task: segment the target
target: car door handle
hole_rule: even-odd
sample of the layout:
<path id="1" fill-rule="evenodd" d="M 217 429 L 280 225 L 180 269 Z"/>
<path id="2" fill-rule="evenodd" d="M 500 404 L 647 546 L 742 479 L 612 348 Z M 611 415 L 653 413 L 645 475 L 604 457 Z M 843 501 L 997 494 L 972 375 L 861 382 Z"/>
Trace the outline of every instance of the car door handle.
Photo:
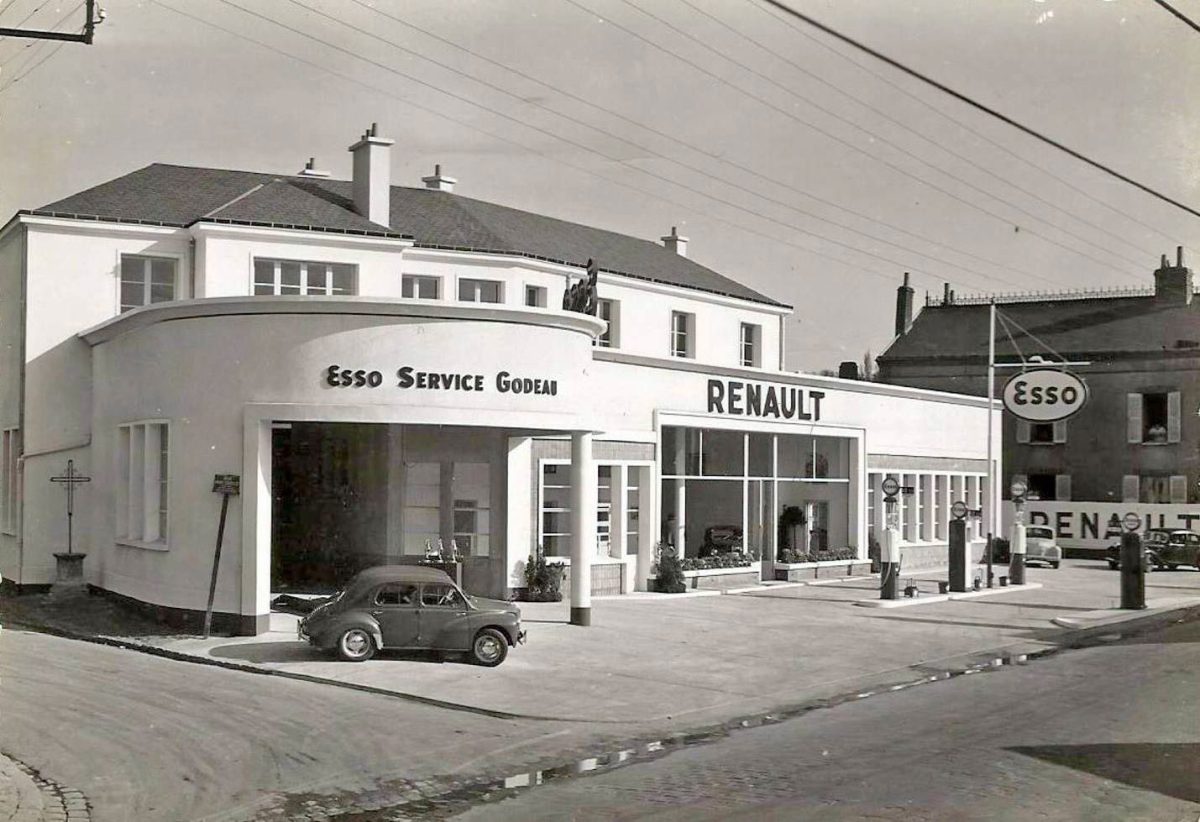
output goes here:
<path id="1" fill-rule="evenodd" d="M 377 617 L 385 613 L 381 610 L 374 610 L 369 612 L 371 613 L 370 614 Z"/>

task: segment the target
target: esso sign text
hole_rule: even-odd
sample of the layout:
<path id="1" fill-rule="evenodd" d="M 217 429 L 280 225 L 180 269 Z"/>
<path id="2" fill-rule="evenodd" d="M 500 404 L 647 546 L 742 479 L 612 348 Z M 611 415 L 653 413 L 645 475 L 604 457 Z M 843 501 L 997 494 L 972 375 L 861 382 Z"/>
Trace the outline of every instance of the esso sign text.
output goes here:
<path id="1" fill-rule="evenodd" d="M 1026 371 L 1016 375 L 1007 382 L 1003 391 L 1003 402 L 1006 409 L 1019 418 L 1033 422 L 1051 422 L 1066 419 L 1081 409 L 1088 399 L 1088 390 L 1086 384 L 1074 374 L 1056 369 L 1043 368 Z"/>

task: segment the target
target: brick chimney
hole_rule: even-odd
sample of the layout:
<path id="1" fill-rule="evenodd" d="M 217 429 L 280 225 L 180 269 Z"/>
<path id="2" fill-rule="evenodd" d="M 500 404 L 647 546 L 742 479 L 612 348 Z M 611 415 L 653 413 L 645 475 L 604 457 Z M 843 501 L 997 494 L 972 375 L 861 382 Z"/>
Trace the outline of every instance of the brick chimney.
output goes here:
<path id="1" fill-rule="evenodd" d="M 913 318 L 914 290 L 910 285 L 910 274 L 905 272 L 902 286 L 898 287 L 897 292 L 895 322 L 895 336 L 902 336 L 908 331 L 912 324 Z"/>
<path id="2" fill-rule="evenodd" d="M 672 226 L 670 234 L 660 238 L 664 246 L 669 250 L 674 252 L 683 257 L 687 257 L 687 252 L 688 238 L 678 235 L 676 226 Z"/>
<path id="3" fill-rule="evenodd" d="M 440 164 L 435 164 L 434 174 L 430 176 L 422 177 L 422 181 L 427 189 L 434 190 L 443 191 L 452 193 L 457 182 L 456 178 L 445 176 L 442 173 Z"/>
<path id="4" fill-rule="evenodd" d="M 1192 271 L 1183 264 L 1183 246 L 1178 246 L 1175 266 L 1170 266 L 1166 255 L 1162 255 L 1160 268 L 1154 272 L 1155 286 L 1155 302 L 1159 304 L 1172 305 L 1189 305 L 1192 299 L 1194 287 Z"/>
<path id="5" fill-rule="evenodd" d="M 377 137 L 377 123 L 372 123 L 371 127 L 359 140 L 347 149 L 353 154 L 353 199 L 356 211 L 369 220 L 384 226 L 390 226 L 390 149 L 395 140 Z"/>

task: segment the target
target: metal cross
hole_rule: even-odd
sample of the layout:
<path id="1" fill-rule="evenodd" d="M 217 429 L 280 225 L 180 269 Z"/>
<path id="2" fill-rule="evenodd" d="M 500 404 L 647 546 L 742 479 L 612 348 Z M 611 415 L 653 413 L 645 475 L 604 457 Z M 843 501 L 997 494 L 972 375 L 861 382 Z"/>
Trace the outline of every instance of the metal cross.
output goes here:
<path id="1" fill-rule="evenodd" d="M 75 472 L 72 458 L 67 461 L 66 474 L 59 476 L 51 477 L 49 481 L 66 484 L 67 500 L 68 532 L 68 554 L 73 553 L 73 517 L 75 484 L 91 482 L 91 478 Z"/>

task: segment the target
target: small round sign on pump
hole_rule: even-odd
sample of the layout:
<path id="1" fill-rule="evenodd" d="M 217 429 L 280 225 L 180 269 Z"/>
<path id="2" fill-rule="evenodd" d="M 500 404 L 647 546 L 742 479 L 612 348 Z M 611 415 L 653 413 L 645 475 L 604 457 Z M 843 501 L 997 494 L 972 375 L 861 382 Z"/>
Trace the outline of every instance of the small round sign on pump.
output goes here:
<path id="1" fill-rule="evenodd" d="M 1089 395 L 1086 383 L 1076 375 L 1067 371 L 1053 368 L 1037 368 L 1014 375 L 1006 384 L 1003 390 L 1002 397 L 1005 408 L 1018 418 L 1032 422 L 1052 422 L 1064 420 L 1078 412 L 1085 404 Z"/>

